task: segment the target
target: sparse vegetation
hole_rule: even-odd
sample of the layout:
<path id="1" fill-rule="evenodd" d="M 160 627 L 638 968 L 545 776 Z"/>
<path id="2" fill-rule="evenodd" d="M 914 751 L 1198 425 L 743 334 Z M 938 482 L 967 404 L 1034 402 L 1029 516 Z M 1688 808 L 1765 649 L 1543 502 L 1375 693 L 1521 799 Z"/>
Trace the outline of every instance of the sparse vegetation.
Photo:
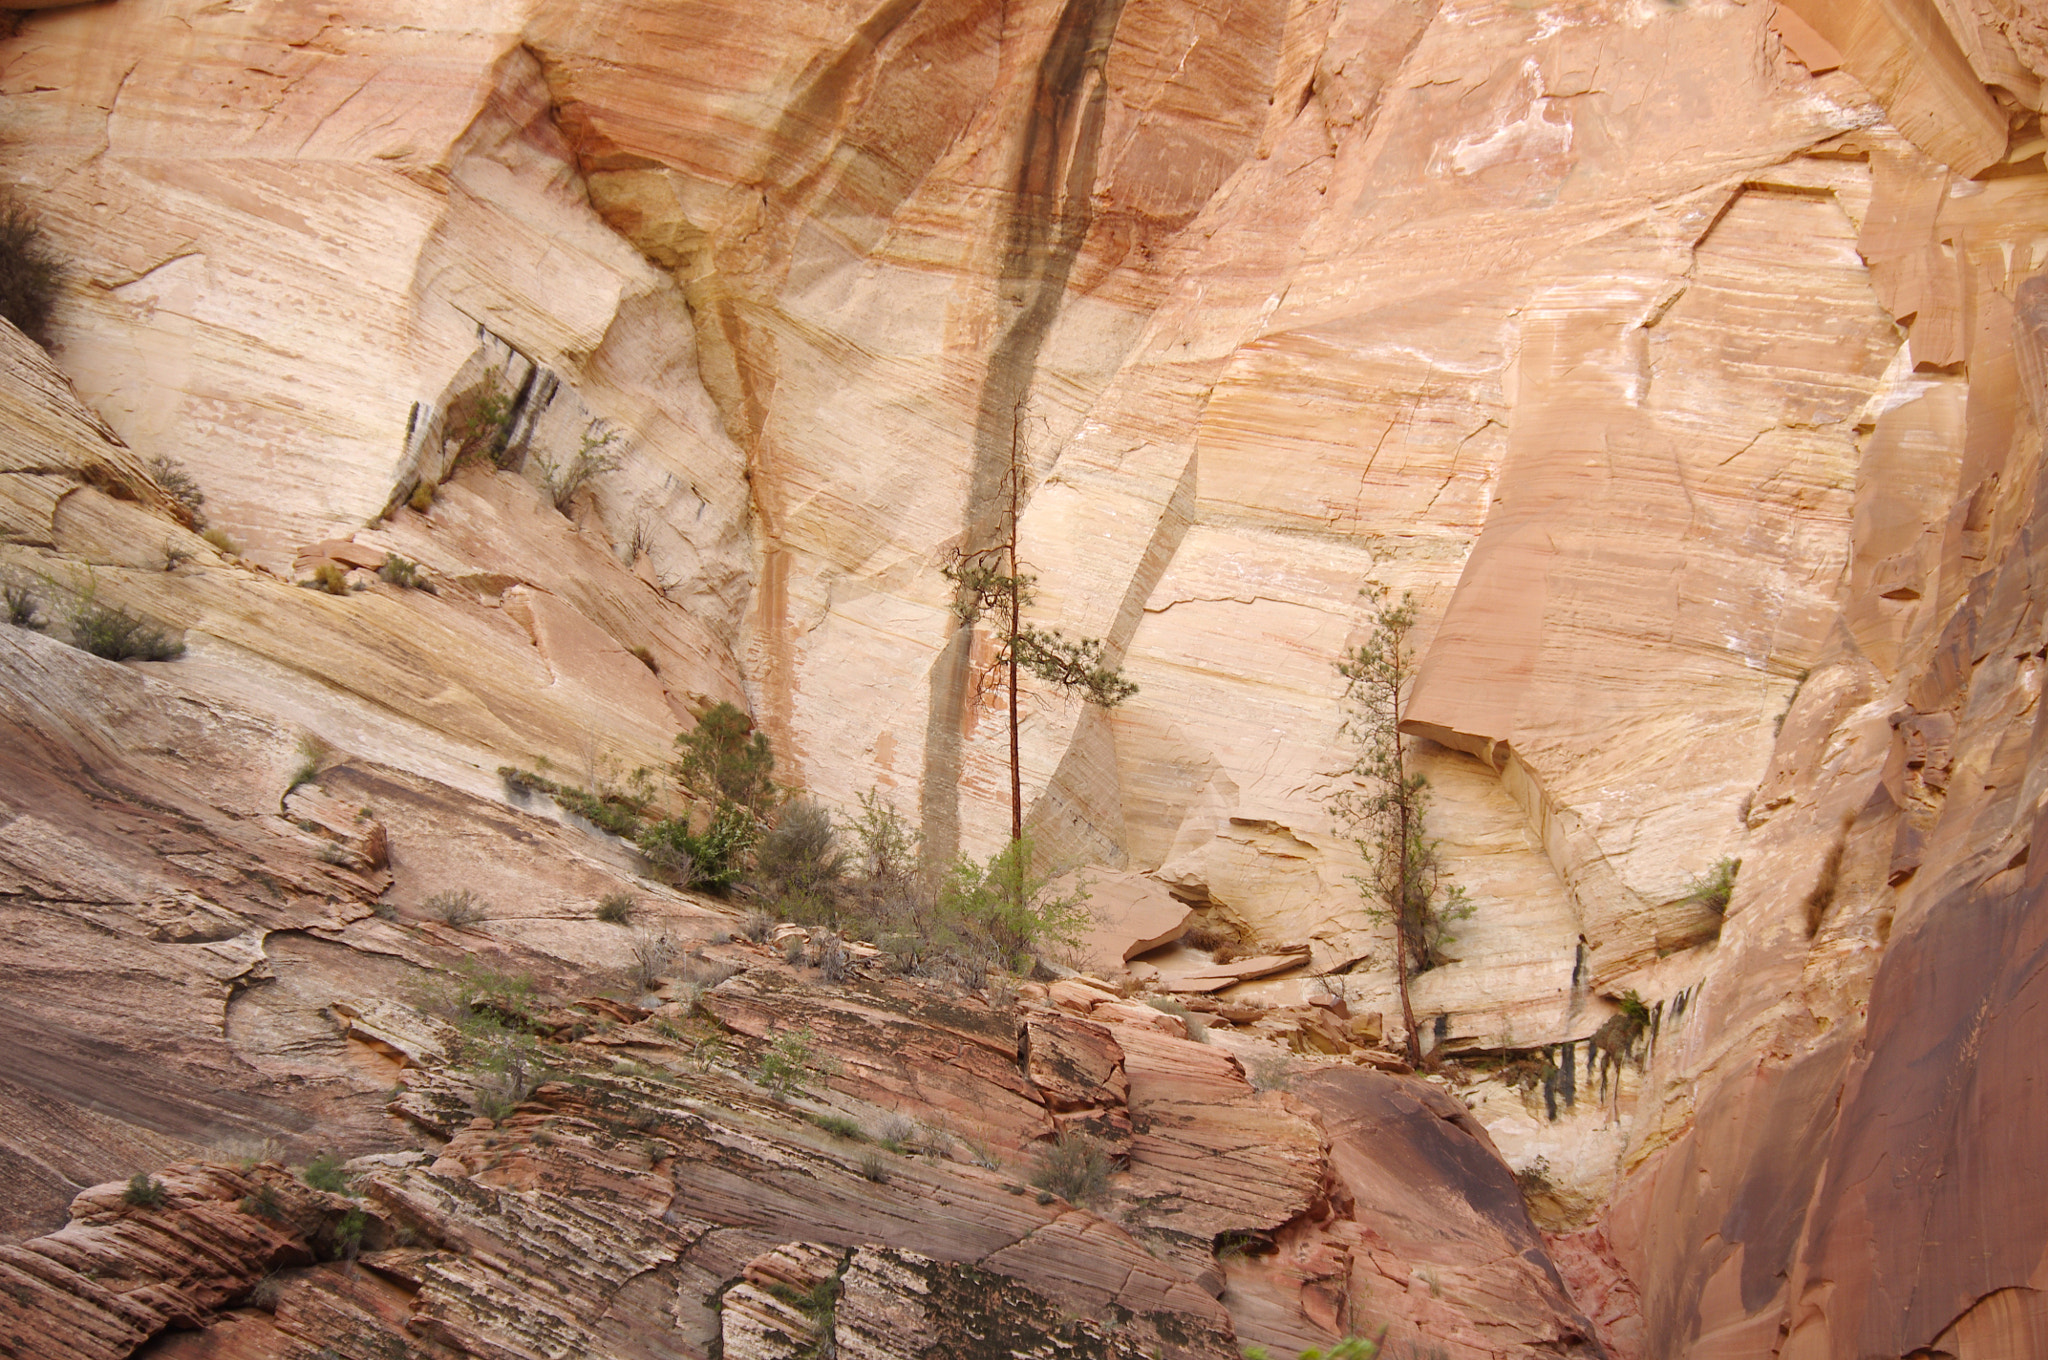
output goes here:
<path id="1" fill-rule="evenodd" d="M 754 844 L 756 823 L 750 809 L 735 801 L 720 802 L 707 829 L 701 833 L 691 833 L 687 818 L 668 819 L 645 826 L 636 839 L 637 846 L 657 871 L 679 887 L 698 887 L 722 893 L 743 875 L 747 853 Z"/>
<path id="2" fill-rule="evenodd" d="M 998 651 L 992 665 L 1004 673 L 1007 696 L 1012 842 L 1023 839 L 1023 807 L 1019 745 L 1019 672 L 1020 666 L 1059 691 L 1105 708 L 1115 707 L 1138 689 L 1106 660 L 1107 649 L 1100 640 L 1069 637 L 1022 623 L 1022 610 L 1032 602 L 1036 577 L 1020 567 L 1020 514 L 1027 473 L 1021 435 L 1023 404 L 1014 409 L 1005 478 L 1006 513 L 999 540 L 961 553 L 942 572 L 955 588 L 954 611 L 964 628 L 971 628 L 986 616 L 994 618 Z"/>
<path id="3" fill-rule="evenodd" d="M 422 905 L 422 911 L 428 916 L 452 927 L 466 927 L 484 919 L 488 904 L 474 891 L 467 889 L 443 890 L 427 898 Z"/>
<path id="4" fill-rule="evenodd" d="M 338 596 L 348 594 L 350 590 L 346 569 L 334 562 L 321 562 L 315 566 L 310 584 L 315 588 L 329 594 Z"/>
<path id="5" fill-rule="evenodd" d="M 666 975 L 675 955 L 675 945 L 666 933 L 643 931 L 636 935 L 633 942 L 634 958 L 633 978 L 642 992 L 651 991 Z"/>
<path id="6" fill-rule="evenodd" d="M 1856 819 L 1852 811 L 1843 815 L 1837 837 L 1824 858 L 1816 882 L 1804 901 L 1806 932 L 1809 939 L 1816 937 L 1839 890 L 1841 871 L 1846 852 L 1847 837 Z"/>
<path id="7" fill-rule="evenodd" d="M 502 371 L 495 366 L 487 369 L 476 385 L 460 395 L 450 403 L 446 427 L 458 443 L 457 461 L 472 460 L 489 461 L 493 466 L 504 467 L 516 398 L 505 386 Z"/>
<path id="8" fill-rule="evenodd" d="M 1706 907 L 1718 915 L 1726 915 L 1741 862 L 1739 858 L 1724 857 L 1716 862 L 1709 870 L 1688 884 L 1681 897 L 1682 901 Z"/>
<path id="9" fill-rule="evenodd" d="M 145 1173 L 137 1172 L 130 1178 L 122 1197 L 123 1203 L 131 1207 L 155 1209 L 163 1206 L 166 1195 L 166 1187 L 161 1180 L 153 1179 Z"/>
<path id="10" fill-rule="evenodd" d="M 889 1179 L 889 1166 L 886 1158 L 881 1152 L 869 1151 L 862 1155 L 859 1165 L 860 1173 L 864 1179 L 876 1183 L 886 1183 Z"/>
<path id="11" fill-rule="evenodd" d="M 1540 1156 L 1514 1173 L 1517 1184 L 1526 1199 L 1555 1192 L 1556 1187 L 1550 1175 L 1551 1169 L 1547 1159 Z"/>
<path id="12" fill-rule="evenodd" d="M 180 518 L 196 529 L 204 527 L 205 522 L 202 510 L 205 498 L 195 478 L 178 462 L 166 456 L 158 455 L 150 460 L 149 469 L 152 478 L 179 510 Z"/>
<path id="13" fill-rule="evenodd" d="M 314 1157 L 301 1171 L 301 1179 L 311 1188 L 332 1193 L 346 1193 L 350 1179 L 343 1170 L 343 1159 L 334 1153 L 322 1153 Z"/>
<path id="14" fill-rule="evenodd" d="M 949 936 L 984 961 L 1010 966 L 1026 953 L 1048 942 L 1076 943 L 1089 924 L 1085 890 L 1076 889 L 1060 896 L 1052 891 L 1053 877 L 1033 869 L 1033 841 L 1028 837 L 1011 841 L 983 864 L 961 857 L 940 885 L 933 935 L 942 940 Z"/>
<path id="15" fill-rule="evenodd" d="M 275 1138 L 230 1138 L 217 1145 L 215 1151 L 219 1159 L 232 1165 L 245 1174 L 259 1164 L 279 1162 L 283 1156 L 283 1147 Z"/>
<path id="16" fill-rule="evenodd" d="M 598 904 L 595 915 L 598 920 L 610 924 L 625 926 L 632 923 L 637 907 L 637 901 L 631 893 L 624 891 L 615 891 L 604 896 Z"/>
<path id="17" fill-rule="evenodd" d="M 280 1301 L 283 1290 L 283 1282 L 273 1272 L 258 1282 L 249 1295 L 248 1302 L 250 1306 L 262 1311 L 274 1313 Z"/>
<path id="18" fill-rule="evenodd" d="M 801 1093 L 803 1088 L 835 1073 L 838 1065 L 827 1057 L 816 1053 L 813 1047 L 814 1036 L 807 1027 L 781 1035 L 771 1042 L 757 1065 L 755 1080 L 778 1099 L 786 1099 L 791 1093 Z"/>
<path id="19" fill-rule="evenodd" d="M 428 512 L 434 503 L 436 491 L 436 484 L 426 480 L 420 480 L 409 495 L 407 503 L 416 513 L 424 514 Z"/>
<path id="20" fill-rule="evenodd" d="M 394 553 L 388 555 L 378 570 L 379 577 L 387 583 L 403 589 L 427 589 L 427 584 L 417 562 Z"/>
<path id="21" fill-rule="evenodd" d="M 1637 1061 L 1636 1050 L 1639 1042 L 1651 1027 L 1651 1014 L 1648 1006 L 1634 989 L 1630 989 L 1615 1001 L 1619 1011 L 1601 1024 L 1591 1037 L 1592 1046 L 1599 1053 L 1603 1083 L 1608 1071 L 1619 1068 L 1622 1063 Z"/>
<path id="22" fill-rule="evenodd" d="M 1257 1091 L 1285 1091 L 1291 1089 L 1293 1076 L 1293 1061 L 1283 1053 L 1252 1057 L 1245 1065 L 1247 1079 Z"/>
<path id="23" fill-rule="evenodd" d="M 312 733 L 300 737 L 297 747 L 301 762 L 294 770 L 286 791 L 288 793 L 302 785 L 317 782 L 323 763 L 331 754 L 331 749 L 325 741 Z"/>
<path id="24" fill-rule="evenodd" d="M 748 910 L 742 919 L 739 932 L 742 937 L 753 943 L 765 943 L 776 923 L 770 915 L 758 909 Z"/>
<path id="25" fill-rule="evenodd" d="M 1298 1360 L 1380 1360 L 1386 1332 L 1384 1327 L 1378 1337 L 1370 1339 L 1355 1335 L 1349 1336 L 1327 1348 L 1312 1347 L 1299 1352 Z M 1251 1345 L 1242 1348 L 1243 1360 L 1272 1360 L 1270 1351 L 1263 1346 Z M 1418 1360 L 1433 1360 L 1444 1353 L 1437 1349 L 1430 1357 L 1423 1357 L 1417 1352 Z"/>
<path id="26" fill-rule="evenodd" d="M 838 1138 L 854 1141 L 866 1141 L 866 1136 L 857 1122 L 849 1117 L 835 1114 L 819 1114 L 810 1116 L 810 1122 L 822 1130 Z"/>
<path id="27" fill-rule="evenodd" d="M 852 976 L 853 958 L 838 934 L 827 932 L 813 943 L 815 966 L 819 969 L 822 980 L 829 984 L 837 985 L 845 983 Z"/>
<path id="28" fill-rule="evenodd" d="M 721 701 L 705 713 L 694 729 L 675 738 L 680 755 L 673 768 L 681 785 L 702 795 L 739 805 L 758 815 L 772 810 L 778 798 L 772 782 L 774 758 L 765 734 L 755 730 L 751 719 L 731 703 Z"/>
<path id="29" fill-rule="evenodd" d="M 1037 1153 L 1038 1165 L 1029 1179 L 1032 1185 L 1080 1206 L 1092 1204 L 1106 1193 L 1114 1164 L 1107 1148 L 1100 1140 L 1084 1134 L 1066 1133 L 1053 1142 L 1041 1146 Z"/>
<path id="30" fill-rule="evenodd" d="M 639 661 L 651 672 L 658 675 L 661 670 L 651 649 L 645 645 L 638 645 L 627 648 L 629 654 Z"/>
<path id="31" fill-rule="evenodd" d="M 332 1232 L 332 1259 L 354 1261 L 360 1252 L 368 1221 L 367 1217 L 361 1209 L 352 1208 L 344 1212 L 335 1223 Z"/>
<path id="32" fill-rule="evenodd" d="M 1473 910 L 1460 887 L 1448 883 L 1439 843 L 1427 837 L 1428 780 L 1410 767 L 1408 741 L 1400 728 L 1416 668 L 1410 636 L 1419 610 L 1411 592 L 1392 604 L 1386 586 L 1370 580 L 1360 593 L 1370 602 L 1371 633 L 1366 642 L 1350 650 L 1337 667 L 1345 682 L 1343 735 L 1352 743 L 1353 754 L 1328 802 L 1367 867 L 1356 881 L 1371 915 L 1394 923 L 1396 974 L 1408 1060 L 1415 1065 L 1421 1062 L 1421 1046 L 1410 994 L 1410 977 L 1446 961 L 1445 948 L 1454 941 L 1448 927 Z"/>
<path id="33" fill-rule="evenodd" d="M 239 555 L 239 549 L 227 533 L 219 528 L 207 528 L 201 534 L 202 539 L 222 554 L 230 557 Z"/>
<path id="34" fill-rule="evenodd" d="M 91 654 L 113 661 L 136 659 L 151 661 L 168 661 L 184 655 L 184 644 L 119 607 L 97 603 L 94 589 L 89 588 L 71 611 L 69 620 L 75 645 Z"/>
<path id="35" fill-rule="evenodd" d="M 924 1132 L 916 1121 L 897 1111 L 885 1117 L 876 1131 L 876 1140 L 890 1151 L 900 1153 L 919 1141 Z"/>
<path id="36" fill-rule="evenodd" d="M 11 626 L 39 630 L 43 626 L 35 600 L 28 586 L 24 584 L 10 583 L 0 587 L 0 600 L 4 600 L 7 621 Z"/>
<path id="37" fill-rule="evenodd" d="M 801 1290 L 789 1285 L 772 1282 L 766 1286 L 768 1292 L 804 1315 L 809 1322 L 811 1335 L 808 1344 L 797 1355 L 796 1360 L 833 1360 L 836 1355 L 835 1328 L 836 1305 L 840 1290 L 840 1278 L 836 1274 L 808 1290 Z"/>
<path id="38" fill-rule="evenodd" d="M 838 891 L 848 858 L 839 848 L 837 833 L 829 813 L 814 803 L 799 798 L 782 806 L 771 829 L 762 837 L 756 855 L 756 884 L 787 920 L 838 924 Z"/>
<path id="39" fill-rule="evenodd" d="M 285 1213 L 281 1199 L 274 1187 L 267 1183 L 259 1186 L 255 1192 L 242 1198 L 238 1206 L 242 1213 L 267 1219 L 274 1222 L 283 1221 Z"/>
<path id="40" fill-rule="evenodd" d="M 26 336 L 48 350 L 51 340 L 49 327 L 64 280 L 64 268 L 44 242 L 40 225 L 32 213 L 18 202 L 0 208 L 0 313 Z"/>
<path id="41" fill-rule="evenodd" d="M 543 1051 L 531 1031 L 536 1000 L 531 976 L 506 974 L 466 960 L 452 979 L 453 987 L 431 1004 L 454 1022 L 459 1033 L 449 1052 L 452 1061 L 469 1072 L 472 1109 L 480 1116 L 500 1123 L 547 1077 Z"/>
<path id="42" fill-rule="evenodd" d="M 603 429 L 600 423 L 594 422 L 582 435 L 579 451 L 562 466 L 541 454 L 535 457 L 544 490 L 559 513 L 567 514 L 577 493 L 597 477 L 619 469 L 620 459 L 615 447 L 619 437 L 617 432 Z"/>
<path id="43" fill-rule="evenodd" d="M 1198 919 L 1181 937 L 1181 943 L 1191 948 L 1208 952 L 1235 948 L 1241 941 L 1235 932 L 1215 923 Z"/>
<path id="44" fill-rule="evenodd" d="M 1151 1007 L 1164 1013 L 1176 1016 L 1182 1020 L 1186 1028 L 1187 1036 L 1191 1041 L 1205 1043 L 1209 1041 L 1208 1032 L 1212 1018 L 1196 1013 L 1175 998 L 1167 997 L 1152 997 L 1145 1000 Z"/>

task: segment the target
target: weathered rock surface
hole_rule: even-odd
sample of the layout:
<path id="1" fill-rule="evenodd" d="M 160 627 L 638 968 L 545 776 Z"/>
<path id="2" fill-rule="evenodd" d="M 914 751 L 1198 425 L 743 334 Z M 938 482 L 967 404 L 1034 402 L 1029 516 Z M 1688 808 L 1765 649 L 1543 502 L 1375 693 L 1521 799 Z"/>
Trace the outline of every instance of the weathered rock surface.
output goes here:
<path id="1" fill-rule="evenodd" d="M 998 537 L 1009 461 L 1025 464 L 1021 537 L 1042 623 L 1101 637 L 1142 690 L 1111 716 L 1028 692 L 1023 770 L 1040 841 L 1064 858 L 1149 874 L 1266 950 L 1304 939 L 1354 1015 L 1395 1015 L 1385 934 L 1358 910 L 1352 851 L 1322 801 L 1339 758 L 1333 659 L 1363 636 L 1362 577 L 1418 593 L 1422 668 L 1411 716 L 1447 856 L 1477 911 L 1415 995 L 1430 1048 L 1471 1062 L 1462 1094 L 1570 1240 L 1577 1308 L 1519 1264 L 1475 1284 L 1458 1270 L 1521 1255 L 1489 1170 L 1457 1241 L 1355 1242 L 1341 1142 L 1313 1091 L 1259 1097 L 1165 1022 L 1067 991 L 1086 1018 L 1036 1019 L 1029 1059 L 981 1002 L 821 996 L 762 971 L 706 997 L 742 1050 L 807 1027 L 840 1055 L 831 1098 L 954 1125 L 1008 1157 L 1076 1120 L 1129 1143 L 1132 1181 L 1167 1176 L 1175 1222 L 1273 1236 L 1225 1273 L 1243 1334 L 1295 1345 L 1335 1334 L 1368 1277 L 1406 1281 L 1386 1316 L 1424 1347 L 1564 1347 L 1596 1323 L 1616 1355 L 1845 1356 L 2038 1350 L 2037 1061 L 2038 558 L 2048 27 L 2022 5 L 1831 0 L 1672 8 L 949 0 L 853 7 L 505 0 L 458 14 L 130 1 L 30 12 L 0 45 L 10 181 L 72 265 L 52 361 L 0 326 L 0 568 L 54 635 L 0 628 L 0 898 L 11 984 L 0 1010 L 0 1234 L 44 1232 L 79 1188 L 245 1138 L 362 1149 L 397 1138 L 381 1093 L 449 1062 L 448 1036 L 390 1009 L 410 979 L 465 959 L 570 985 L 629 977 L 633 936 L 587 921 L 596 898 L 623 889 L 686 945 L 708 942 L 724 918 L 636 878 L 630 850 L 507 797 L 493 771 L 543 758 L 593 788 L 666 759 L 674 731 L 716 699 L 750 699 L 794 780 L 837 806 L 878 785 L 944 855 L 991 846 L 1007 825 L 1007 744 L 988 633 L 960 626 L 939 566 Z M 708 1230 L 686 1266 L 666 1224 L 591 1265 L 583 1301 L 521 1333 L 505 1311 L 553 1270 L 495 1275 L 462 1249 L 388 1255 L 374 1279 L 317 1274 L 173 1347 L 288 1354 L 335 1319 L 414 1348 L 628 1347 L 688 1273 L 697 1297 L 843 1211 L 780 1189 L 773 1219 Z M 1202 1318 L 1214 1246 L 1135 1205 L 1156 1277 L 1120 1228 L 1076 1209 L 1029 1228 L 1073 1274 L 949 1226 L 945 1289 L 997 1273 L 1046 1298 L 1115 1299 L 1114 1268 Z M 1256 1042 L 1377 1062 L 1303 977 L 1218 974 Z M 424 1221 L 457 1222 L 492 1137 L 411 1104 L 447 1167 L 372 1173 Z M 128 609 L 185 641 L 176 665 L 102 663 L 54 640 L 94 604 Z M 899 1282 L 926 1268 L 847 1229 L 827 1244 Z M 486 1240 L 511 1253 L 540 1222 L 494 1188 Z M 158 457 L 182 462 L 231 546 L 206 541 Z M 327 596 L 286 579 L 296 563 L 346 566 L 359 590 Z M 1725 916 L 1690 891 L 1698 874 L 1741 858 Z M 487 899 L 482 921 L 436 922 L 428 903 L 457 887 Z M 369 578 L 392 553 L 423 564 L 432 595 Z M 538 1163 L 588 1194 L 616 1175 L 537 1151 Z M 1238 1169 L 1212 1192 L 1161 1168 L 1218 1157 Z M 1631 992 L 1650 1016 L 1640 1034 L 1613 1028 Z M 701 1192 L 741 1206 L 741 1175 Z"/>

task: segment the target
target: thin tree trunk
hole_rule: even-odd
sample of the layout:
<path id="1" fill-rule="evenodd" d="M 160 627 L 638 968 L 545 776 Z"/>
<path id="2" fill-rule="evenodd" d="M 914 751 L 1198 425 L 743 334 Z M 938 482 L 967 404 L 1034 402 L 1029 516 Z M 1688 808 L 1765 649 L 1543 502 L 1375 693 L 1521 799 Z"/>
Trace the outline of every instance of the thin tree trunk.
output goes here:
<path id="1" fill-rule="evenodd" d="M 1019 732 L 1017 643 L 1020 627 L 1020 593 L 1016 584 L 1019 571 L 1017 549 L 1019 533 L 1019 474 L 1017 452 L 1017 413 L 1013 413 L 1013 433 L 1009 473 L 1009 495 L 1008 570 L 1013 583 L 1010 593 L 1010 616 L 1008 622 L 1008 707 L 1012 816 L 1011 839 L 1014 844 L 1022 839 L 1021 810 L 1021 774 Z"/>
<path id="2" fill-rule="evenodd" d="M 1409 1063 L 1420 1067 L 1421 1051 L 1410 992 L 1410 966 L 1409 913 L 1411 898 L 1410 824 L 1412 797 L 1406 781 L 1405 754 L 1399 729 L 1400 674 L 1399 655 L 1401 640 L 1397 638 L 1394 647 L 1395 663 L 1391 691 L 1392 725 L 1391 738 L 1394 749 L 1400 843 L 1395 917 L 1397 926 L 1397 975 Z"/>

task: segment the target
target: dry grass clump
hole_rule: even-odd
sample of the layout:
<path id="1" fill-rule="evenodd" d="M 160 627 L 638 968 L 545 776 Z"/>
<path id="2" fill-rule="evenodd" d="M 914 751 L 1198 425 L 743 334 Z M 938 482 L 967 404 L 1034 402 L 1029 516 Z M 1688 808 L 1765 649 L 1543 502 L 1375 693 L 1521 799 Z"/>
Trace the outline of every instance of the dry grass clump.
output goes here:
<path id="1" fill-rule="evenodd" d="M 444 890 L 427 898 L 421 907 L 425 914 L 452 927 L 466 927 L 484 919 L 489 904 L 471 889 Z"/>

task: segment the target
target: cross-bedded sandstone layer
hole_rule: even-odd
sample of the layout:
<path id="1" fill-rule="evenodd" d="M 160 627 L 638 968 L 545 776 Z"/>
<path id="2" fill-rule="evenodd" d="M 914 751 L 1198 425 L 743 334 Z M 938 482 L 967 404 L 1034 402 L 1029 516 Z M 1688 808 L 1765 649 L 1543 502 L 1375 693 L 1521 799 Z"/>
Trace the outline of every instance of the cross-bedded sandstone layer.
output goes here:
<path id="1" fill-rule="evenodd" d="M 1021 534 L 1045 621 L 1104 637 L 1143 689 L 1113 718 L 1027 695 L 1025 774 L 1041 836 L 1078 858 L 1140 872 L 1316 971 L 1361 963 L 1344 1000 L 1360 1025 L 1389 1007 L 1385 945 L 1351 894 L 1352 857 L 1321 804 L 1338 723 L 1331 660 L 1362 631 L 1356 584 L 1373 572 L 1424 601 L 1424 670 L 1413 713 L 1451 862 L 1479 909 L 1416 995 L 1431 1044 L 1491 1074 L 1464 1092 L 1558 1229 L 1564 1276 L 1617 1351 L 1796 1356 L 2038 1349 L 2039 1252 L 2025 1132 L 2038 1125 L 2032 1006 L 2039 612 L 2031 601 L 2043 367 L 2033 284 L 2047 236 L 2038 15 L 2006 3 L 1710 5 L 897 0 L 866 7 L 495 3 L 456 13 L 127 1 L 30 13 L 4 47 L 6 172 L 74 265 L 52 364 L 0 334 L 0 558 L 54 617 L 90 598 L 137 610 L 186 639 L 175 667 L 119 667 L 6 632 L 0 894 L 22 985 L 5 999 L 19 1070 L 1 1074 L 16 1221 L 42 1226 L 73 1188 L 231 1136 L 371 1130 L 390 1057 L 357 1038 L 358 1081 L 322 1059 L 321 997 L 346 978 L 398 978 L 476 940 L 419 917 L 433 892 L 476 885 L 495 903 L 488 936 L 560 971 L 624 966 L 629 945 L 574 918 L 635 869 L 617 844 L 506 808 L 492 769 L 544 756 L 588 780 L 662 759 L 672 729 L 718 698 L 750 698 L 795 775 L 831 802 L 879 784 L 946 850 L 999 834 L 1007 784 L 986 638 L 958 627 L 938 566 L 999 531 L 1003 471 L 1028 464 Z M 304 591 L 285 578 L 400 553 L 438 590 Z M 149 464 L 181 460 L 238 551 L 202 542 Z M 1689 896 L 1695 874 L 1743 858 L 1726 921 Z M 291 791 L 301 735 L 324 741 L 326 779 Z M 1617 1047 L 1615 1000 L 1643 998 L 1648 1032 Z M 1237 989 L 1303 1003 L 1299 973 Z M 618 463 L 573 486 L 564 469 L 590 449 Z M 1113 1120 L 1081 1099 L 1044 1119 Z M 877 1256 L 861 1278 L 923 1268 Z"/>

